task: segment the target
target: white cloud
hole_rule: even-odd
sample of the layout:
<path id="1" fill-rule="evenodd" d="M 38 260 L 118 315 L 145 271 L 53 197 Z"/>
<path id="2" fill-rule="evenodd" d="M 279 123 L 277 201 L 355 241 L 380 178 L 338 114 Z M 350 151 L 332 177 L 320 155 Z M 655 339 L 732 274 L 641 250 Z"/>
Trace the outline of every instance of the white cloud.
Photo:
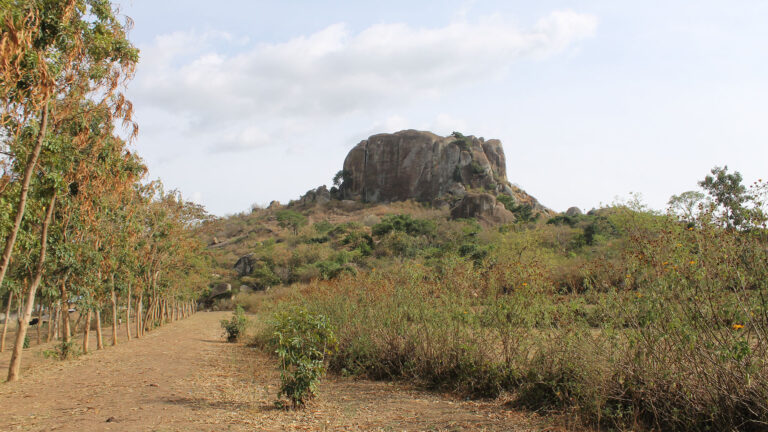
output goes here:
<path id="1" fill-rule="evenodd" d="M 244 209 L 251 203 L 295 198 L 308 189 L 328 181 L 339 168 L 349 148 L 372 134 L 414 128 L 447 134 L 454 130 L 482 133 L 458 101 L 479 84 L 498 82 L 502 86 L 509 70 L 516 62 L 541 60 L 573 49 L 577 43 L 595 33 L 596 17 L 567 11 L 552 13 L 528 29 L 520 28 L 497 15 L 470 22 L 462 17 L 447 25 L 429 28 L 398 24 L 376 24 L 355 33 L 345 24 L 330 25 L 321 30 L 280 42 L 257 42 L 220 32 L 178 32 L 161 36 L 142 48 L 142 60 L 129 92 L 141 130 L 137 144 L 139 153 L 146 159 L 153 177 L 160 175 L 167 185 L 189 192 L 217 215 Z"/>
<path id="2" fill-rule="evenodd" d="M 274 143 L 288 144 L 295 135 L 307 134 L 319 125 L 343 116 L 365 114 L 377 115 L 427 100 L 434 100 L 456 88 L 502 76 L 507 68 L 520 59 L 542 59 L 565 50 L 594 33 L 597 19 L 593 16 L 567 11 L 557 11 L 543 18 L 532 29 L 521 29 L 498 17 L 489 17 L 473 23 L 464 20 L 435 28 L 418 28 L 402 24 L 378 24 L 353 34 L 345 24 L 335 24 L 315 33 L 276 43 L 252 43 L 225 33 L 175 33 L 158 37 L 151 46 L 142 47 L 142 61 L 131 94 L 139 110 L 139 120 L 151 130 L 170 126 L 192 146 L 198 145 L 219 152 L 250 150 Z M 400 120 L 386 123 L 406 123 Z"/>

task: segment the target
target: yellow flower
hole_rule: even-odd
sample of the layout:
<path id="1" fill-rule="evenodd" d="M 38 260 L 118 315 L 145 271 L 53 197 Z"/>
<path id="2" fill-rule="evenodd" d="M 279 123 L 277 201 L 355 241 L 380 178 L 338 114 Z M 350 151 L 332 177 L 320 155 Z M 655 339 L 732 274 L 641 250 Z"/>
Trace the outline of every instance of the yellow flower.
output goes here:
<path id="1" fill-rule="evenodd" d="M 689 262 L 689 264 L 694 265 L 696 264 L 696 261 L 692 260 Z"/>
<path id="2" fill-rule="evenodd" d="M 628 274 L 627 273 L 626 278 L 631 278 L 631 276 L 632 275 Z"/>
<path id="3" fill-rule="evenodd" d="M 666 260 L 665 262 L 664 260 L 663 265 L 668 265 L 669 264 Z"/>
<path id="4" fill-rule="evenodd" d="M 525 287 L 526 286 L 528 286 L 528 284 L 524 282 L 522 285 Z"/>
<path id="5" fill-rule="evenodd" d="M 733 324 L 732 328 L 735 330 L 743 329 L 744 325 L 738 324 Z"/>
<path id="6" fill-rule="evenodd" d="M 693 227 L 689 227 L 688 230 L 688 231 L 692 231 L 695 229 Z"/>

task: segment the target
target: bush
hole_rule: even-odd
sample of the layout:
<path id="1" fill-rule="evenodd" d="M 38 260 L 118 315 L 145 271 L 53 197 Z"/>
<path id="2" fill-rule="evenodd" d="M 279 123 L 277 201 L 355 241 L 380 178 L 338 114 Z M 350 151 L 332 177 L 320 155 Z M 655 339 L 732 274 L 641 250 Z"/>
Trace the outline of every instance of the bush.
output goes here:
<path id="1" fill-rule="evenodd" d="M 82 353 L 81 352 L 76 345 L 74 340 L 70 340 L 70 342 L 62 342 L 54 347 L 56 348 L 51 350 L 47 350 L 43 351 L 43 356 L 47 358 L 51 358 L 59 360 L 67 360 L 79 357 Z"/>
<path id="2" fill-rule="evenodd" d="M 317 385 L 320 379 L 325 372 L 325 356 L 335 349 L 337 342 L 329 321 L 325 316 L 312 314 L 305 309 L 296 307 L 276 314 L 272 325 L 274 329 L 271 342 L 280 361 L 281 385 L 279 396 L 287 396 L 294 407 L 301 406 L 316 395 Z"/>
<path id="3" fill-rule="evenodd" d="M 300 213 L 292 210 L 281 210 L 276 213 L 278 223 L 280 227 L 285 228 L 291 228 L 295 236 L 297 233 L 299 228 L 307 224 L 307 218 Z"/>
<path id="4" fill-rule="evenodd" d="M 473 160 L 470 164 L 470 167 L 472 174 L 477 175 L 481 175 L 485 173 L 486 172 L 484 167 L 479 163 L 478 162 Z"/>
<path id="5" fill-rule="evenodd" d="M 435 233 L 436 227 L 435 223 L 431 220 L 419 219 L 415 219 L 408 215 L 393 215 L 385 218 L 379 223 L 372 227 L 372 234 L 376 236 L 383 236 L 394 231 L 403 232 L 411 236 L 420 236 L 422 235 L 429 236 Z"/>
<path id="6" fill-rule="evenodd" d="M 472 139 L 466 136 L 459 132 L 453 132 L 452 135 L 456 139 L 451 143 L 458 146 L 462 150 L 467 152 L 471 151 L 472 143 Z"/>
<path id="7" fill-rule="evenodd" d="M 225 331 L 228 342 L 236 342 L 244 333 L 247 326 L 248 322 L 243 309 L 241 305 L 237 305 L 234 313 L 230 320 L 221 320 L 221 326 Z"/>

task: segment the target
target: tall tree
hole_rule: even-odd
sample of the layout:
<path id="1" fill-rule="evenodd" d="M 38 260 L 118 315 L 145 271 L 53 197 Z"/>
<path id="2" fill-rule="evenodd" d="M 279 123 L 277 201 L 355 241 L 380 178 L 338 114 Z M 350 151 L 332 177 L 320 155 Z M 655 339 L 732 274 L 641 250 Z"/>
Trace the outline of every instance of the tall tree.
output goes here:
<path id="1" fill-rule="evenodd" d="M 37 0 L 3 0 L 0 20 L 3 36 L 0 40 L 0 105 L 3 109 L 0 123 L 12 163 L 22 173 L 13 226 L 7 234 L 0 263 L 0 285 L 4 280 L 16 240 L 25 212 L 30 183 L 45 143 L 51 116 L 54 122 L 81 108 L 84 101 L 95 100 L 97 106 L 107 106 L 111 120 L 123 120 L 127 124 L 131 122 L 132 107 L 119 90 L 121 84 L 132 76 L 139 52 L 127 40 L 125 26 L 119 22 L 108 0 L 73 0 L 59 1 Z M 30 125 L 37 129 L 34 140 L 24 139 L 22 132 Z M 134 124 L 132 134 L 138 132 Z"/>

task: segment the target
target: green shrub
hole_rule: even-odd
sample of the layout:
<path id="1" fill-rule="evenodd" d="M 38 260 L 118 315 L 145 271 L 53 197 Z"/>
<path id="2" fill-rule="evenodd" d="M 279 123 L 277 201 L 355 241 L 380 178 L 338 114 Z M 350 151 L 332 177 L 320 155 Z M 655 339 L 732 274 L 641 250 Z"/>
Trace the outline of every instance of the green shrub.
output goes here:
<path id="1" fill-rule="evenodd" d="M 266 263 L 258 262 L 250 276 L 241 278 L 241 282 L 248 284 L 248 285 L 258 289 L 266 289 L 279 284 L 283 282 Z"/>
<path id="2" fill-rule="evenodd" d="M 324 235 L 328 233 L 334 228 L 333 224 L 326 220 L 321 220 L 321 221 L 314 223 L 312 227 L 313 227 L 316 232 L 321 235 Z"/>
<path id="3" fill-rule="evenodd" d="M 273 335 L 271 342 L 280 361 L 281 385 L 279 396 L 286 395 L 294 407 L 301 406 L 316 395 L 317 385 L 326 368 L 325 361 L 326 355 L 330 353 L 335 349 L 337 342 L 329 321 L 325 316 L 312 314 L 304 308 L 294 307 L 276 314 L 272 323 Z"/>
<path id="4" fill-rule="evenodd" d="M 501 202 L 505 207 L 508 210 L 514 214 L 517 222 L 531 222 L 538 219 L 538 214 L 535 214 L 532 206 L 524 203 L 518 204 L 514 198 L 508 195 L 501 194 L 496 197 L 497 201 Z"/>
<path id="5" fill-rule="evenodd" d="M 43 351 L 43 356 L 47 358 L 51 358 L 59 360 L 66 360 L 75 358 L 79 357 L 82 353 L 76 345 L 74 340 L 70 340 L 70 342 L 62 342 L 56 345 L 54 349 L 48 350 Z"/>
<path id="6" fill-rule="evenodd" d="M 502 203 L 505 207 L 507 210 L 512 211 L 512 210 L 516 205 L 516 201 L 514 197 L 507 195 L 501 194 L 496 197 L 497 201 Z"/>
<path id="7" fill-rule="evenodd" d="M 411 236 L 419 236 L 424 235 L 428 236 L 433 235 L 436 229 L 436 225 L 433 221 L 424 219 L 415 219 L 405 213 L 404 215 L 392 215 L 385 218 L 378 224 L 372 226 L 372 234 L 380 237 L 394 231 L 403 232 Z"/>
<path id="8" fill-rule="evenodd" d="M 484 167 L 479 163 L 478 162 L 473 160 L 469 165 L 471 170 L 472 174 L 476 175 L 480 175 L 485 173 L 486 172 Z"/>
<path id="9" fill-rule="evenodd" d="M 459 132 L 454 131 L 452 134 L 453 137 L 456 138 L 452 143 L 458 146 L 461 150 L 466 151 L 471 151 L 472 142 L 471 138 L 466 136 Z"/>
<path id="10" fill-rule="evenodd" d="M 281 210 L 276 213 L 277 220 L 280 227 L 285 228 L 291 228 L 295 236 L 297 233 L 299 228 L 307 224 L 307 218 L 300 213 L 292 210 Z"/>
<path id="11" fill-rule="evenodd" d="M 476 266 L 479 266 L 482 262 L 488 255 L 488 250 L 477 245 L 472 243 L 465 243 L 459 247 L 459 254 L 470 259 L 474 262 Z"/>
<path id="12" fill-rule="evenodd" d="M 237 305 L 232 317 L 228 320 L 221 320 L 221 326 L 225 331 L 226 337 L 228 342 L 234 342 L 238 341 L 245 331 L 248 321 L 241 305 Z"/>

